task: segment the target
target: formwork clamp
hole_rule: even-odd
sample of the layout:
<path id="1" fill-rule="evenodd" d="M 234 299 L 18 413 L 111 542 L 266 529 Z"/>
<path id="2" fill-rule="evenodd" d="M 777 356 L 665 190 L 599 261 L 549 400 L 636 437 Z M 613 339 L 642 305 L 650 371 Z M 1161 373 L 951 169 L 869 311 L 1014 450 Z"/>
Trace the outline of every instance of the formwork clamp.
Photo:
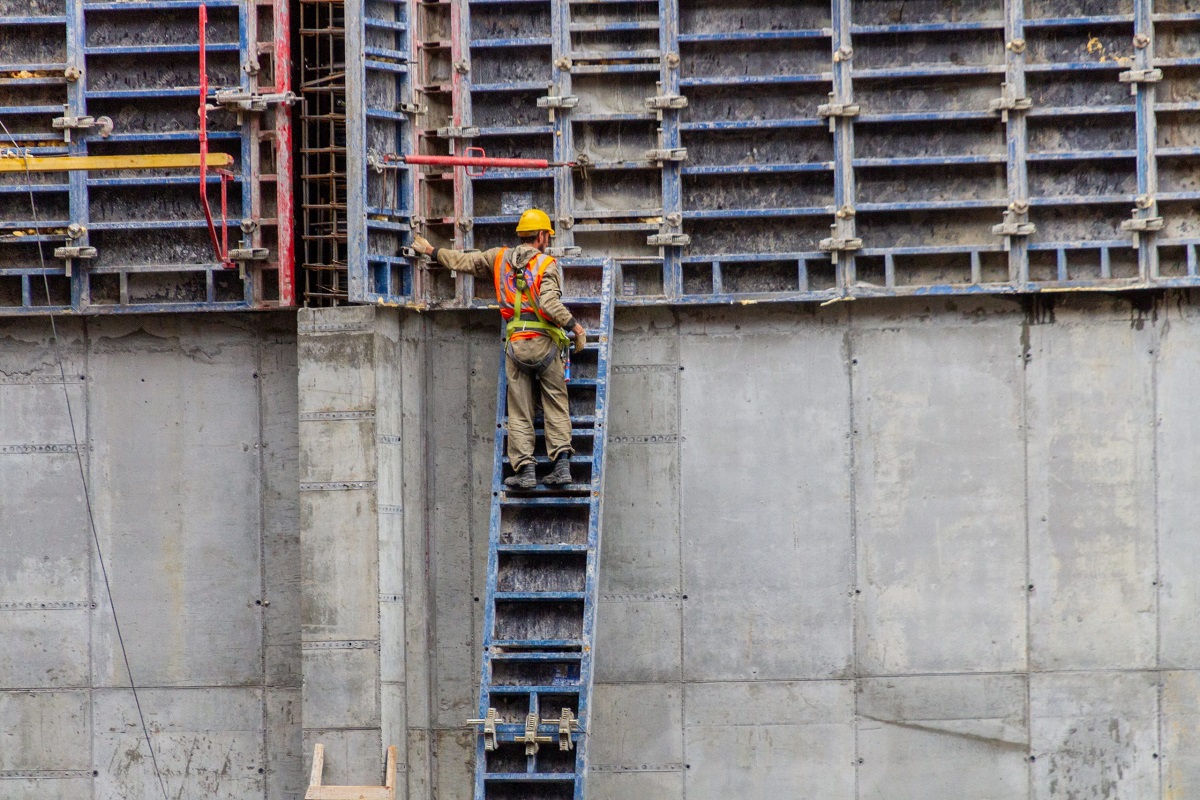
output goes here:
<path id="1" fill-rule="evenodd" d="M 465 139 L 479 137 L 481 128 L 469 126 L 451 126 L 435 129 L 435 135 L 440 138 L 455 139 Z"/>
<path id="2" fill-rule="evenodd" d="M 861 111 L 860 105 L 848 103 L 832 102 L 818 106 L 817 113 L 819 117 L 828 119 L 831 133 L 835 130 L 836 123 L 836 119 L 841 118 L 852 118 L 859 115 Z"/>
<path id="3" fill-rule="evenodd" d="M 680 95 L 658 95 L 645 98 L 645 104 L 648 109 L 653 110 L 676 110 L 688 107 L 688 100 L 686 96 Z"/>
<path id="4" fill-rule="evenodd" d="M 92 259 L 96 257 L 98 253 L 95 247 L 87 246 L 76 246 L 72 245 L 55 248 L 54 253 L 54 257 L 58 259 Z"/>
<path id="5" fill-rule="evenodd" d="M 578 246 L 563 246 L 559 247 L 547 247 L 544 254 L 557 258 L 577 256 L 582 255 L 582 248 Z"/>
<path id="6" fill-rule="evenodd" d="M 578 105 L 579 97 L 572 95 L 562 96 L 552 95 L 548 95 L 537 98 L 537 107 L 548 109 L 567 109 L 574 108 Z"/>
<path id="7" fill-rule="evenodd" d="M 297 100 L 296 96 L 293 92 L 271 93 L 257 93 L 245 92 L 239 89 L 217 90 L 214 96 L 215 103 L 226 110 L 240 112 L 262 112 L 274 105 L 291 105 Z"/>
<path id="8" fill-rule="evenodd" d="M 686 148 L 671 148 L 667 149 L 656 149 L 647 151 L 644 158 L 649 161 L 660 162 L 682 162 L 688 160 L 688 152 Z"/>
<path id="9" fill-rule="evenodd" d="M 98 253 L 95 247 L 83 245 L 69 245 L 61 247 L 54 248 L 53 254 L 56 259 L 61 259 L 65 261 L 65 273 L 66 277 L 72 277 L 72 262 L 76 259 L 91 259 L 96 258 Z"/>
<path id="10" fill-rule="evenodd" d="M 1000 224 L 992 226 L 991 231 L 993 235 L 1007 237 L 1026 237 L 1036 233 L 1036 224 L 1026 221 L 1019 221 L 1018 216 L 1028 210 L 1028 204 L 1022 203 L 1016 206 L 1021 211 L 1010 208 L 1003 213 L 1004 221 Z"/>
<path id="11" fill-rule="evenodd" d="M 1136 249 L 1140 247 L 1140 235 L 1162 230 L 1166 224 L 1162 216 L 1136 217 L 1122 221 L 1119 229 L 1132 233 L 1132 246 Z M 1134 210 L 1134 214 L 1139 213 Z"/>
<path id="12" fill-rule="evenodd" d="M 992 112 L 999 112 L 1003 122 L 1007 122 L 1009 112 L 1024 111 L 1032 108 L 1032 97 L 1015 97 L 1010 90 L 1009 84 L 1005 82 L 1002 86 L 1002 92 L 1001 97 L 990 102 L 989 107 Z"/>
<path id="13" fill-rule="evenodd" d="M 650 246 L 671 246 L 684 247 L 690 245 L 692 239 L 689 235 L 682 233 L 659 233 L 647 236 L 647 244 Z"/>
<path id="14" fill-rule="evenodd" d="M 526 716 L 525 730 L 523 734 L 515 740 L 526 744 L 525 751 L 527 755 L 535 755 L 538 751 L 540 744 L 554 742 L 553 736 L 546 736 L 538 735 L 537 731 L 539 723 L 539 719 L 537 713 L 531 713 Z"/>
<path id="15" fill-rule="evenodd" d="M 269 252 L 267 248 L 255 247 L 230 248 L 227 255 L 230 261 L 246 261 L 265 260 L 269 258 Z"/>
<path id="16" fill-rule="evenodd" d="M 1131 94 L 1136 95 L 1138 91 L 1138 85 L 1144 83 L 1155 83 L 1160 82 L 1163 78 L 1163 70 L 1156 68 L 1148 68 L 1144 69 L 1132 69 L 1120 73 L 1118 77 L 1120 82 L 1130 84 Z"/>
<path id="17" fill-rule="evenodd" d="M 495 708 L 489 708 L 486 713 L 485 717 L 481 719 L 468 719 L 465 724 L 469 727 L 481 726 L 481 733 L 484 738 L 485 751 L 495 751 L 497 748 L 497 721 L 498 715 Z"/>
<path id="18" fill-rule="evenodd" d="M 99 128 L 101 137 L 106 138 L 110 135 L 113 129 L 113 120 L 107 116 L 96 117 L 90 116 L 73 116 L 65 115 L 51 119 L 51 127 L 56 130 L 62 130 L 64 135 L 64 141 L 70 143 L 72 130 L 86 130 L 95 127 Z"/>
<path id="19" fill-rule="evenodd" d="M 855 237 L 854 238 L 844 237 L 830 237 L 820 241 L 818 246 L 821 251 L 835 253 L 853 251 L 862 249 L 863 245 L 863 239 Z"/>

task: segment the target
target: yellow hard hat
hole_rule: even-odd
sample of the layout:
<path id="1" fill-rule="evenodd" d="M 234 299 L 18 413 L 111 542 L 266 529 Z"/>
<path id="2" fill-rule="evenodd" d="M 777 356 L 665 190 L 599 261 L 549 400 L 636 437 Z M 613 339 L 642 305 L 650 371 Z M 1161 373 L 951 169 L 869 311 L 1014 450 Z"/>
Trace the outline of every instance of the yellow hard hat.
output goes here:
<path id="1" fill-rule="evenodd" d="M 543 211 L 539 209 L 534 208 L 525 211 L 521 216 L 516 229 L 517 234 L 535 233 L 541 231 L 548 231 L 551 236 L 555 235 L 549 216 Z"/>

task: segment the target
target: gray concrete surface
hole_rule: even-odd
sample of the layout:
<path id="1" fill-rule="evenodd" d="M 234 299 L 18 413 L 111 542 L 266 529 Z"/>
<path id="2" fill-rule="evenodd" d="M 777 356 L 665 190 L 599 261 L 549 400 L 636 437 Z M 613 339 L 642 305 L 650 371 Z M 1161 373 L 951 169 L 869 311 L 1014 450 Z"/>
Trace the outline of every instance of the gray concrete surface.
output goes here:
<path id="1" fill-rule="evenodd" d="M 129 656 L 167 790 L 173 798 L 297 798 L 302 788 L 300 740 L 299 538 L 297 534 L 296 334 L 293 316 L 264 315 L 60 319 L 69 398 L 81 444 L 98 534 Z M 48 321 L 30 318 L 0 322 L 0 796 L 7 799 L 161 798 L 135 710 L 86 514 L 81 480 Z"/>
<path id="2" fill-rule="evenodd" d="M 1194 491 L 1200 440 L 1194 397 L 1200 382 L 1200 304 L 1182 293 L 1161 298 L 1058 297 L 1052 300 L 914 300 L 813 306 L 621 310 L 617 317 L 589 797 L 906 800 L 919 798 L 1169 800 L 1200 797 L 1200 496 Z M 302 312 L 297 323 L 280 316 L 112 319 L 63 322 L 70 391 L 80 426 L 100 536 L 171 798 L 300 798 L 313 742 L 326 744 L 328 782 L 372 783 L 381 779 L 383 746 L 398 744 L 406 798 L 454 800 L 471 797 L 472 733 L 461 726 L 475 705 L 498 352 L 490 315 L 363 308 Z M 94 557 L 45 321 L 25 319 L 0 326 L 0 797 L 152 799 L 156 788 L 126 689 Z"/>
<path id="3" fill-rule="evenodd" d="M 1200 379 L 1200 308 L 1180 294 L 1156 301 L 1082 296 L 1039 301 L 902 301 L 809 308 L 622 309 L 617 318 L 590 789 L 592 798 L 942 798 L 1180 798 L 1200 796 L 1197 627 L 1200 599 L 1194 483 L 1200 432 L 1190 400 Z M 487 316 L 437 314 L 402 323 L 416 365 L 402 363 L 405 412 L 422 427 L 405 429 L 404 488 L 420 486 L 424 517 L 401 516 L 404 568 L 406 586 L 407 784 L 409 798 L 470 798 L 473 739 L 460 725 L 473 712 L 484 566 L 497 347 Z M 393 312 L 378 309 L 376 327 L 391 329 Z M 400 637 L 398 619 L 380 634 Z M 378 775 L 378 754 L 362 775 Z M 345 312 L 318 312 L 330 324 Z"/>

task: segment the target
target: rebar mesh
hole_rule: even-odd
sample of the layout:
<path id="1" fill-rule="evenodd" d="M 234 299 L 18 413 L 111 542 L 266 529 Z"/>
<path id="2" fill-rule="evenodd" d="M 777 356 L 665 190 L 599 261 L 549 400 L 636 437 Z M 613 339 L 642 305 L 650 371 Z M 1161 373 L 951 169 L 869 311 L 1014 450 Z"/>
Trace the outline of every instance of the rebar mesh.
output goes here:
<path id="1" fill-rule="evenodd" d="M 301 219 L 303 304 L 310 307 L 334 306 L 348 303 L 347 252 L 345 33 L 345 12 L 342 0 L 301 0 L 301 94 L 304 102 L 301 111 L 301 154 L 300 163 L 302 188 Z"/>

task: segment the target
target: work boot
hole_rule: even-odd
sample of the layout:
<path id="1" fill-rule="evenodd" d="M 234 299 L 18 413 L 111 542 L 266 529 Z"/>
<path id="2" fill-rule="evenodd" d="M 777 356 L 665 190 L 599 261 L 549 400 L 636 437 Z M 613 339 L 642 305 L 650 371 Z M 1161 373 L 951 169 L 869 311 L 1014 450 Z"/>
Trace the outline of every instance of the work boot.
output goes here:
<path id="1" fill-rule="evenodd" d="M 516 489 L 530 490 L 536 488 L 537 481 L 534 463 L 528 463 L 513 475 L 505 479 L 505 486 Z"/>
<path id="2" fill-rule="evenodd" d="M 569 455 L 564 453 L 559 456 L 555 463 L 554 470 L 544 478 L 544 483 L 548 486 L 557 486 L 566 485 L 572 483 L 572 477 L 570 471 Z"/>

